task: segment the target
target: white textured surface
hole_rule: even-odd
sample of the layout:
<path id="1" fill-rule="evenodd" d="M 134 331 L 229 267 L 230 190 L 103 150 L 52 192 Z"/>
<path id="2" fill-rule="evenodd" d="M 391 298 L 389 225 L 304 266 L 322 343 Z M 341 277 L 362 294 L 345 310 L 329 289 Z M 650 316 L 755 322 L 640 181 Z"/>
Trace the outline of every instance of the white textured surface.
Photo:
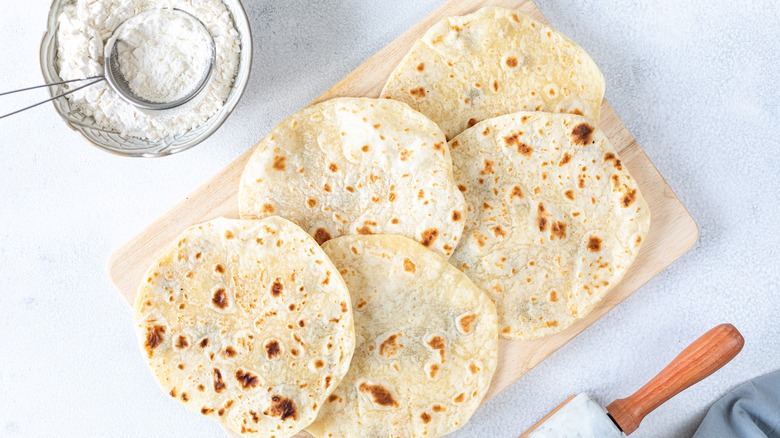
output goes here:
<path id="1" fill-rule="evenodd" d="M 697 248 L 483 408 L 457 437 L 514 437 L 572 393 L 588 390 L 601 404 L 629 394 L 658 371 L 689 342 L 719 322 L 731 321 L 745 334 L 746 347 L 730 366 L 656 410 L 633 437 L 690 437 L 709 405 L 739 382 L 780 367 L 780 207 L 780 4 L 772 0 L 741 2 L 718 0 L 708 2 L 592 0 L 540 0 L 540 6 L 552 24 L 587 48 L 605 73 L 608 99 L 700 224 L 701 238 Z M 65 127 L 49 105 L 0 121 L 0 281 L 4 297 L 0 328 L 0 437 L 74 436 L 219 436 L 219 427 L 177 406 L 157 389 L 138 352 L 127 306 L 110 284 L 104 269 L 109 253 L 256 142 L 276 123 L 307 103 L 434 8 L 438 1 L 285 1 L 253 0 L 246 2 L 252 20 L 256 46 L 254 70 L 247 93 L 234 114 L 212 139 L 181 155 L 153 160 L 119 158 L 95 149 Z M 39 84 L 38 49 L 49 4 L 48 0 L 4 1 L 0 5 L 0 89 Z M 0 114 L 46 95 L 40 92 L 0 98 Z"/>

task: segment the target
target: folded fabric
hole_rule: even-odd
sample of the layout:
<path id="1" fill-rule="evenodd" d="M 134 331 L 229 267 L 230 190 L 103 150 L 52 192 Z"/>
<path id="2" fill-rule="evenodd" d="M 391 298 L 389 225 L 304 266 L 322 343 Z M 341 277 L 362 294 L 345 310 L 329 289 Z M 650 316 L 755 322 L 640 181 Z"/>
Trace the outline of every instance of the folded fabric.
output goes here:
<path id="1" fill-rule="evenodd" d="M 751 380 L 737 387 L 712 406 L 692 438 L 780 438 L 780 370 Z"/>

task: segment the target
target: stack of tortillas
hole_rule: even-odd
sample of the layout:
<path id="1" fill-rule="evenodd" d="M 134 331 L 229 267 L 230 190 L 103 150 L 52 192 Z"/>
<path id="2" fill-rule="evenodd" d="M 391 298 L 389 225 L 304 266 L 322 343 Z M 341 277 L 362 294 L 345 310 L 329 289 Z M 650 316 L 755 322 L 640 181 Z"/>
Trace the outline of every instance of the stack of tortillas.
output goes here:
<path id="1" fill-rule="evenodd" d="M 482 403 L 498 360 L 498 337 L 528 339 L 556 333 L 588 313 L 620 280 L 633 261 L 649 228 L 650 213 L 636 183 L 597 125 L 604 88 L 604 78 L 586 52 L 558 32 L 516 11 L 489 7 L 468 16 L 449 18 L 435 25 L 419 40 L 392 74 L 379 99 L 341 98 L 314 105 L 286 119 L 258 144 L 242 175 L 239 191 L 240 219 L 218 219 L 186 229 L 149 269 L 135 302 L 135 320 L 143 354 L 165 393 L 198 413 L 221 422 L 230 432 L 247 437 L 290 437 L 305 428 L 316 437 L 439 437 L 462 427 Z"/>

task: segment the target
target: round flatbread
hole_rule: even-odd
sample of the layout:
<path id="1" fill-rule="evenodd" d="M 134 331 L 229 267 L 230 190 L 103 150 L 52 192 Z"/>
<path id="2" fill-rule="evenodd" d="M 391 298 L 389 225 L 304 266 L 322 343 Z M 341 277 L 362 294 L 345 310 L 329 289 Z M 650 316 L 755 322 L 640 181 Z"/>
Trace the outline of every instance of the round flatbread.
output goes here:
<path id="1" fill-rule="evenodd" d="M 650 226 L 650 211 L 634 180 L 603 133 L 582 116 L 534 112 L 522 112 L 485 121 L 464 132 L 451 141 L 456 177 L 469 205 L 463 238 L 451 261 L 492 297 L 498 308 L 501 336 L 514 339 L 531 339 L 561 331 L 586 314 L 618 283 L 634 260 Z"/>
<path id="2" fill-rule="evenodd" d="M 357 344 L 350 371 L 336 390 L 329 398 L 317 419 L 307 430 L 317 437 L 438 437 L 454 431 L 465 424 L 480 404 L 487 390 L 496 366 L 498 345 L 497 318 L 494 305 L 486 294 L 473 284 L 469 278 L 446 262 L 443 258 L 411 240 L 400 236 L 378 235 L 374 236 L 346 236 L 324 243 L 323 248 L 339 269 L 352 294 Z"/>
<path id="3" fill-rule="evenodd" d="M 433 122 L 404 104 L 396 101 L 360 98 L 339 98 L 311 106 L 290 117 L 272 130 L 258 145 L 243 173 L 239 193 L 239 205 L 242 218 L 258 218 L 278 214 L 300 225 L 320 243 L 341 235 L 387 233 L 407 236 L 420 242 L 448 258 L 459 241 L 463 226 L 461 218 L 465 206 L 464 201 L 453 180 L 450 154 L 444 135 Z"/>
<path id="4" fill-rule="evenodd" d="M 437 23 L 417 42 L 391 75 L 381 96 L 402 101 L 434 120 L 450 139 L 469 127 L 482 120 L 523 110 L 542 111 L 582 114 L 592 123 L 597 123 L 605 88 L 603 75 L 587 53 L 564 35 L 518 11 L 495 7 L 485 7 L 470 15 L 447 18 Z"/>
<path id="5" fill-rule="evenodd" d="M 355 342 L 350 300 L 346 285 L 331 262 L 313 239 L 293 223 L 276 216 L 259 221 L 218 219 L 192 227 L 183 232 L 147 272 L 136 300 L 134 314 L 141 348 L 154 376 L 165 392 L 188 408 L 220 422 L 230 430 L 247 437 L 290 437 L 312 422 L 317 413 L 348 369 Z"/>

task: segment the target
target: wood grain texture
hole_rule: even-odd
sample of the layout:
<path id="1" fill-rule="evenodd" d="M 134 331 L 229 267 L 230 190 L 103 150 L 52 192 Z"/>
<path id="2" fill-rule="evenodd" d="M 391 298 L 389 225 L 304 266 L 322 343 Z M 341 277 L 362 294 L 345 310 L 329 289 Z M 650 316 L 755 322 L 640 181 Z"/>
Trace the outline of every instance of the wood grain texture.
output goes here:
<path id="1" fill-rule="evenodd" d="M 541 339 L 529 341 L 500 340 L 499 362 L 492 383 L 485 400 L 490 399 L 561 347 L 692 248 L 698 238 L 698 227 L 683 205 L 607 102 L 603 102 L 601 113 L 600 128 L 604 131 L 637 181 L 652 213 L 652 226 L 635 262 L 620 284 L 589 314 L 561 333 Z M 221 216 L 238 218 L 237 192 L 241 173 L 252 152 L 250 149 L 160 218 L 111 255 L 108 265 L 109 276 L 122 296 L 132 304 L 142 277 L 146 270 L 176 236 L 188 226 Z M 547 22 L 531 0 L 451 0 L 444 4 L 348 75 L 314 102 L 337 97 L 378 97 L 387 78 L 413 44 L 432 24 L 445 17 L 470 13 L 486 5 L 510 7 L 527 13 L 537 20 Z"/>
<path id="2" fill-rule="evenodd" d="M 744 339 L 740 332 L 731 324 L 721 324 L 707 332 L 692 343 L 669 363 L 666 367 L 645 385 L 629 397 L 612 401 L 606 409 L 627 436 L 633 433 L 647 414 L 679 393 L 712 374 L 734 358 L 741 350 L 744 345 Z"/>

